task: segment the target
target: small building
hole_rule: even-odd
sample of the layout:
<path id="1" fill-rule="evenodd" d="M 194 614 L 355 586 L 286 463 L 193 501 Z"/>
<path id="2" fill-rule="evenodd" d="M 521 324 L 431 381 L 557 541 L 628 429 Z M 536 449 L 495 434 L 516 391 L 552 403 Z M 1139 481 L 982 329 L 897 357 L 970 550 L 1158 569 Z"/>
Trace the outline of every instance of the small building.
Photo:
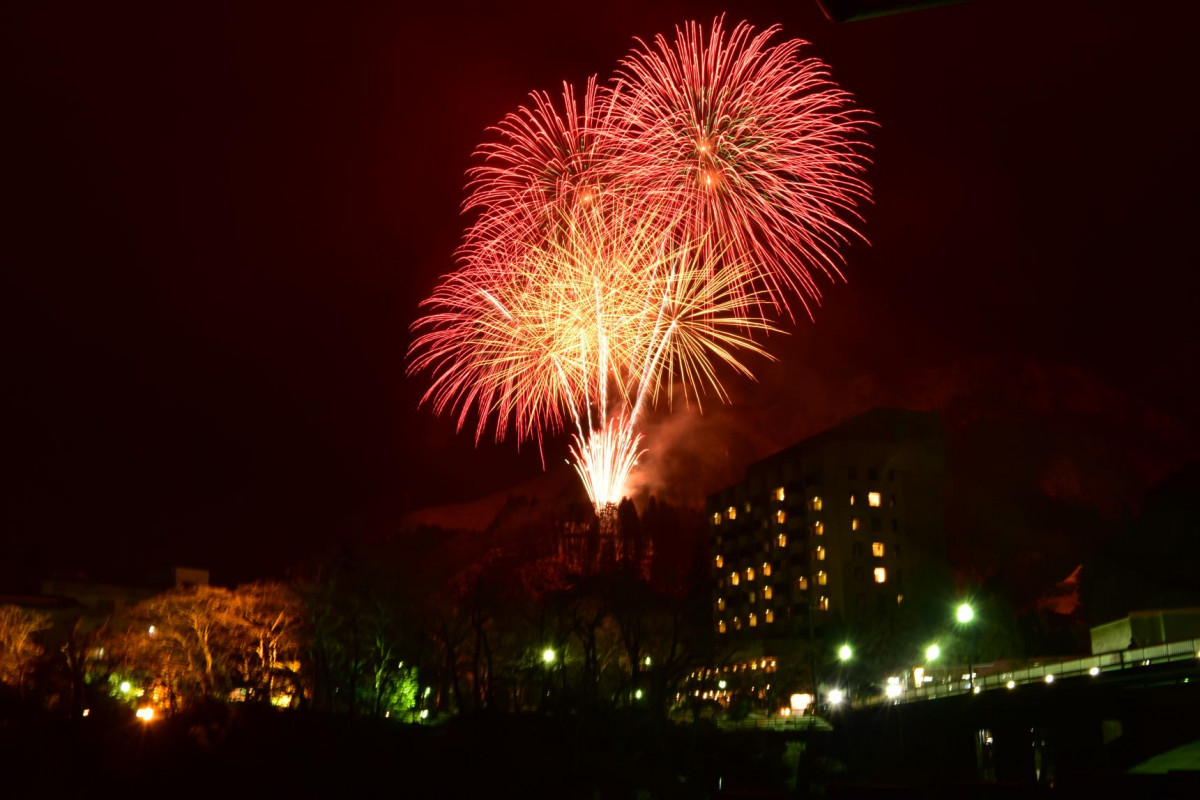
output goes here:
<path id="1" fill-rule="evenodd" d="M 1133 611 L 1123 618 L 1092 627 L 1090 631 L 1092 655 L 1133 648 L 1139 648 L 1176 641 L 1200 638 L 1200 608 L 1169 609 Z"/>

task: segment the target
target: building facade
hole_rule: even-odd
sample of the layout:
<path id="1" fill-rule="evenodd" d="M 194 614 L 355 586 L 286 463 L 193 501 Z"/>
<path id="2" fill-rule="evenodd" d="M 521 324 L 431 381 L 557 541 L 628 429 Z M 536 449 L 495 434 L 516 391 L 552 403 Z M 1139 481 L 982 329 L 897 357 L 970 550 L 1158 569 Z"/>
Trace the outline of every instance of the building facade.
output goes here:
<path id="1" fill-rule="evenodd" d="M 713 621 L 719 641 L 756 657 L 786 651 L 789 640 L 808 639 L 834 619 L 850 624 L 869 610 L 905 602 L 944 571 L 946 556 L 943 510 L 945 459 L 942 423 L 935 413 L 875 408 L 747 467 L 745 481 L 711 495 L 707 500 L 714 592 Z"/>

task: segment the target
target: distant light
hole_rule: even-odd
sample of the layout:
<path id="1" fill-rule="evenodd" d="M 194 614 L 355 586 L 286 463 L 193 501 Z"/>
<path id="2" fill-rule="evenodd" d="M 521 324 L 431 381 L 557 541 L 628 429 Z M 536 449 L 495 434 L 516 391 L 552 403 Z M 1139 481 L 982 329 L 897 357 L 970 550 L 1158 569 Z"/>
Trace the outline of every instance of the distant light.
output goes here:
<path id="1" fill-rule="evenodd" d="M 973 687 L 973 694 L 979 694 L 981 691 L 981 687 L 977 685 Z"/>
<path id="2" fill-rule="evenodd" d="M 124 693 L 129 693 L 132 689 L 132 684 L 128 681 L 123 681 L 119 686 L 120 691 Z"/>
<path id="3" fill-rule="evenodd" d="M 780 716 L 786 717 L 791 715 L 791 709 L 787 707 L 782 707 L 780 710 Z"/>
<path id="4" fill-rule="evenodd" d="M 82 716 L 87 718 L 90 714 L 90 708 L 86 708 L 82 710 Z"/>
<path id="5" fill-rule="evenodd" d="M 1054 682 L 1054 675 L 1052 674 L 1047 674 L 1045 677 L 1045 681 L 1048 685 L 1049 684 Z"/>
<path id="6" fill-rule="evenodd" d="M 150 625 L 148 629 L 148 631 L 149 635 L 153 636 L 156 632 L 156 626 L 152 625 Z"/>
<path id="7" fill-rule="evenodd" d="M 926 660 L 931 661 L 936 660 L 940 655 L 940 646 L 935 643 L 926 648 Z"/>
<path id="8" fill-rule="evenodd" d="M 1009 680 L 1006 685 L 1007 688 L 1011 690 L 1015 688 L 1016 684 L 1014 680 Z"/>
<path id="9" fill-rule="evenodd" d="M 852 648 L 847 644 L 845 644 L 840 647 L 839 652 L 839 658 L 844 661 L 849 660 L 852 656 Z"/>
<path id="10" fill-rule="evenodd" d="M 964 603 L 959 605 L 956 611 L 956 619 L 961 623 L 968 623 L 972 621 L 975 615 L 972 607 L 968 603 Z"/>
<path id="11" fill-rule="evenodd" d="M 144 722 L 150 722 L 154 717 L 154 708 L 146 706 L 137 709 L 136 713 L 136 717 Z"/>
<path id="12" fill-rule="evenodd" d="M 429 714 L 429 709 L 422 709 L 419 715 L 420 719 L 424 719 L 428 718 Z"/>
<path id="13" fill-rule="evenodd" d="M 1100 670 L 1098 666 L 1094 666 L 1089 669 L 1089 675 L 1094 677 L 1100 675 Z"/>
<path id="14" fill-rule="evenodd" d="M 652 662 L 651 656 L 646 656 L 644 660 L 644 665 L 647 666 L 651 666 Z"/>
<path id="15" fill-rule="evenodd" d="M 544 662 L 548 664 L 553 663 L 556 658 L 556 652 L 552 649 L 548 648 L 543 651 L 542 657 Z"/>
<path id="16" fill-rule="evenodd" d="M 424 697 L 428 697 L 430 695 L 431 691 L 431 687 L 427 686 L 424 691 Z"/>
<path id="17" fill-rule="evenodd" d="M 722 690 L 726 688 L 727 685 L 726 680 L 722 679 L 718 681 L 718 688 Z"/>
<path id="18" fill-rule="evenodd" d="M 390 709 L 389 711 L 385 711 L 385 718 L 390 718 Z"/>
<path id="19" fill-rule="evenodd" d="M 831 704 L 840 704 L 844 699 L 844 694 L 842 690 L 838 689 L 831 689 L 828 694 L 828 699 Z"/>
<path id="20" fill-rule="evenodd" d="M 643 695 L 643 691 L 641 689 L 637 689 L 635 692 L 635 699 L 639 699 L 638 700 L 642 699 Z"/>
<path id="21" fill-rule="evenodd" d="M 811 703 L 813 699 L 812 695 L 807 693 L 799 693 L 790 695 L 790 708 L 796 712 L 803 712 Z"/>
<path id="22" fill-rule="evenodd" d="M 902 692 L 902 688 L 897 681 L 897 683 L 889 683 L 885 691 L 887 698 L 897 698 Z"/>

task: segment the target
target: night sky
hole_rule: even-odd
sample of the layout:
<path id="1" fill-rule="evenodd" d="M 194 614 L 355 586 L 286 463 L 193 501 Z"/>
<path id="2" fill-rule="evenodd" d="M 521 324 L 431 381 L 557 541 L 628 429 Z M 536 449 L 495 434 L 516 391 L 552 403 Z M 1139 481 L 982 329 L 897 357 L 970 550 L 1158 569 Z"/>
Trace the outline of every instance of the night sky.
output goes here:
<path id="1" fill-rule="evenodd" d="M 172 563 L 208 567 L 223 584 L 273 573 L 323 547 L 388 531 L 412 510 L 474 499 L 542 476 L 537 448 L 481 441 L 417 406 L 427 379 L 404 376 L 410 324 L 439 275 L 453 268 L 465 172 L 486 129 L 535 91 L 610 75 L 633 41 L 720 13 L 802 39 L 876 118 L 867 240 L 847 250 L 846 283 L 825 282 L 822 307 L 769 343 L 778 363 L 752 362 L 759 383 L 728 377 L 734 404 L 663 413 L 649 425 L 648 491 L 689 503 L 739 477 L 745 464 L 875 404 L 937 410 L 947 415 L 952 491 L 974 513 L 951 517 L 951 540 L 977 540 L 979 520 L 1002 518 L 1032 543 L 1050 535 L 1066 546 L 1087 532 L 1030 515 L 1048 502 L 1112 517 L 1134 512 L 1148 487 L 1200 456 L 1200 288 L 1193 242 L 1198 214 L 1196 3 L 976 1 L 845 24 L 826 22 L 814 2 L 616 3 L 432 3 L 422 12 L 393 3 L 7 3 L 0 12 L 4 339 L 0 589 L 58 571 L 83 570 L 96 580 L 127 580 Z M 564 469 L 565 443 L 551 439 L 544 452 L 553 475 Z"/>

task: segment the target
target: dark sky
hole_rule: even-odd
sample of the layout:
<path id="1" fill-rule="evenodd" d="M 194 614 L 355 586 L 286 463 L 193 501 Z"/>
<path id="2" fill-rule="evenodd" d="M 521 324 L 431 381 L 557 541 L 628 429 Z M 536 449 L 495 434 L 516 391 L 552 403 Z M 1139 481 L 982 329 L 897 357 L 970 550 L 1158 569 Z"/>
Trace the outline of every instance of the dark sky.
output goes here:
<path id="1" fill-rule="evenodd" d="M 434 3 L 421 12 L 393 3 L 7 3 L 0 12 L 4 339 L 0 583 L 68 568 L 115 580 L 173 563 L 210 567 L 219 583 L 247 579 L 283 567 L 324 544 L 391 526 L 405 511 L 475 498 L 541 474 L 537 451 L 455 434 L 453 424 L 416 407 L 425 381 L 404 377 L 409 326 L 438 275 L 450 269 L 462 224 L 463 175 L 485 130 L 534 91 L 611 73 L 636 36 L 650 37 L 688 19 L 709 20 L 718 12 L 803 39 L 878 121 L 864 244 L 849 249 L 845 284 L 828 284 L 816 316 L 770 344 L 780 362 L 754 365 L 760 382 L 730 379 L 733 406 L 664 414 L 649 427 L 654 452 L 646 473 L 659 493 L 697 496 L 737 477 L 745 463 L 877 403 L 943 411 L 952 434 L 951 465 L 981 484 L 1116 512 L 1135 505 L 1148 486 L 1200 454 L 1200 331 L 1194 234 L 1197 214 L 1196 5 L 1131 2 L 971 2 L 847 24 L 827 23 L 813 2 L 617 3 Z M 551 441 L 546 461 L 560 465 L 566 448 Z"/>

